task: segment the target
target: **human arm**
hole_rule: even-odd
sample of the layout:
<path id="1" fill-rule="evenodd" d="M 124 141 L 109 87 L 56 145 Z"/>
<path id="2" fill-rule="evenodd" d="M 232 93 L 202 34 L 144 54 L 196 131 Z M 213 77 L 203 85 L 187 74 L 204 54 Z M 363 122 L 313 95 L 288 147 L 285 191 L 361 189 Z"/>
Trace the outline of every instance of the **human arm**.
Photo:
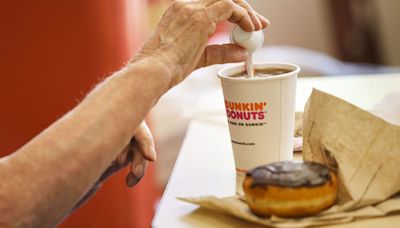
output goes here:
<path id="1" fill-rule="evenodd" d="M 149 161 L 156 161 L 156 154 L 154 140 L 152 134 L 144 120 L 136 130 L 134 136 L 117 157 L 101 175 L 95 183 L 90 189 L 78 202 L 72 209 L 71 212 L 77 209 L 92 197 L 106 180 L 111 176 L 127 166 L 130 165 L 129 172 L 126 177 L 125 182 L 128 187 L 134 187 L 143 177 Z"/>
<path id="2" fill-rule="evenodd" d="M 243 61 L 246 56 L 243 50 L 233 45 L 206 47 L 207 39 L 213 32 L 216 22 L 227 19 L 236 20 L 240 23 L 254 26 L 246 11 L 231 2 L 230 1 L 185 2 L 174 3 L 165 14 L 160 25 L 139 54 L 122 69 L 112 75 L 99 85 L 75 108 L 10 156 L 0 159 L 0 219 L 0 225 L 19 226 L 53 226 L 58 223 L 90 188 L 109 165 L 126 146 L 144 117 L 162 94 L 185 78 L 190 72 L 199 67 L 219 63 Z"/>
<path id="3" fill-rule="evenodd" d="M 73 110 L 13 154 L 0 160 L 0 223 L 5 223 L 6 226 L 25 226 L 43 227 L 55 225 L 78 201 L 90 188 L 128 142 L 145 114 L 144 109 L 148 108 L 151 104 L 141 100 L 151 100 L 152 94 L 145 95 L 147 90 L 156 92 L 157 88 L 148 88 L 136 78 L 131 79 L 130 75 L 144 75 L 133 66 L 132 71 L 125 69 L 115 74 L 100 85 L 90 94 Z M 126 92 L 126 90 L 136 90 L 135 93 Z M 136 83 L 141 86 L 136 88 Z"/>

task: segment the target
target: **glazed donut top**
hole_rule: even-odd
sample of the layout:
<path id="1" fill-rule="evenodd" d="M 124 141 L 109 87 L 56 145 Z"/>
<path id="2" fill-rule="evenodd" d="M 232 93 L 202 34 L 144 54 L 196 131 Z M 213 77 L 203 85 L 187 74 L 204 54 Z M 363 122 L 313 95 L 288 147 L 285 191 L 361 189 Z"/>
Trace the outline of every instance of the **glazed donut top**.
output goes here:
<path id="1" fill-rule="evenodd" d="M 275 185 L 285 187 L 313 187 L 322 185 L 331 180 L 330 171 L 325 165 L 319 163 L 313 162 L 291 161 L 281 161 L 257 167 L 247 172 L 246 175 L 252 177 L 253 179 L 251 187 L 266 187 L 269 185 Z"/>

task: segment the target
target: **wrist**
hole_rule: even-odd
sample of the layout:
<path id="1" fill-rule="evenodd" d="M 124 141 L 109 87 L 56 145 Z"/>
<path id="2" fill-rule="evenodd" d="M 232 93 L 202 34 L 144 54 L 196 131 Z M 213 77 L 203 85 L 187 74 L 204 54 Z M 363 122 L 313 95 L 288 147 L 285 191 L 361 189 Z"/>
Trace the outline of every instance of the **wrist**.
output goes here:
<path id="1" fill-rule="evenodd" d="M 162 60 L 161 62 L 159 58 L 151 56 L 137 56 L 126 65 L 124 70 L 126 70 L 129 77 L 134 78 L 135 82 L 143 91 L 154 99 L 154 104 L 158 99 L 158 98 L 169 90 L 172 86 L 173 78 L 173 74 L 170 68 Z"/>

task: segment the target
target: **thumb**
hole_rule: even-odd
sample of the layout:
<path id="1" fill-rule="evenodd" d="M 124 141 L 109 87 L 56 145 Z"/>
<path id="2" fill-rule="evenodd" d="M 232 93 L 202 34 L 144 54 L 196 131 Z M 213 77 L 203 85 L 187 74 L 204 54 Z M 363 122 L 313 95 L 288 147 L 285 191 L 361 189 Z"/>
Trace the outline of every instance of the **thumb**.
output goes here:
<path id="1" fill-rule="evenodd" d="M 197 65 L 196 69 L 199 68 L 215 64 L 219 64 L 239 62 L 245 61 L 247 58 L 247 51 L 243 48 L 235 44 L 225 44 L 221 45 L 210 45 L 206 47 Z"/>

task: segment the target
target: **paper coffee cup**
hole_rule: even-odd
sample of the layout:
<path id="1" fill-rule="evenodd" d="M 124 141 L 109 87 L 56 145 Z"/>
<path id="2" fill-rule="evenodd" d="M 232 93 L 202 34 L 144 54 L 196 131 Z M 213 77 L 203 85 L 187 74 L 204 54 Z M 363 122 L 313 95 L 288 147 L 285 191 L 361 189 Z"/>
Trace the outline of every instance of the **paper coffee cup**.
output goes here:
<path id="1" fill-rule="evenodd" d="M 218 76 L 221 80 L 230 135 L 236 170 L 236 191 L 239 195 L 243 195 L 242 184 L 246 171 L 260 165 L 282 160 L 292 160 L 293 156 L 293 149 L 295 110 L 296 81 L 300 68 L 294 64 L 282 63 L 254 63 L 254 69 L 263 69 L 273 67 L 285 68 L 291 70 L 289 73 L 265 77 L 245 78 L 240 78 L 230 77 L 246 70 L 244 64 L 232 66 L 223 69 L 218 72 Z"/>

